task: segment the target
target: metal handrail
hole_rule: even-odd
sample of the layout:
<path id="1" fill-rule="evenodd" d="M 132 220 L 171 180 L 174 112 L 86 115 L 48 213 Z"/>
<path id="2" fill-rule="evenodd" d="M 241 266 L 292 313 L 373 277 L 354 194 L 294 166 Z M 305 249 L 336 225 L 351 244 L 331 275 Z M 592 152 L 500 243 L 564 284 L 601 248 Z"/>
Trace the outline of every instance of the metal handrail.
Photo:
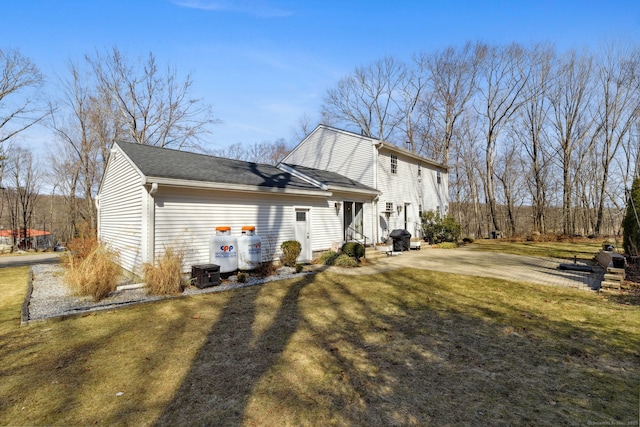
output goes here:
<path id="1" fill-rule="evenodd" d="M 364 240 L 362 243 L 360 240 L 361 239 L 353 238 L 354 242 L 355 241 L 362 244 L 366 247 L 367 245 L 367 239 L 370 239 L 368 240 L 373 241 L 373 239 L 369 238 L 365 235 L 359 231 L 354 229 L 350 227 L 347 227 L 346 231 L 351 231 L 358 235 L 362 236 Z"/>

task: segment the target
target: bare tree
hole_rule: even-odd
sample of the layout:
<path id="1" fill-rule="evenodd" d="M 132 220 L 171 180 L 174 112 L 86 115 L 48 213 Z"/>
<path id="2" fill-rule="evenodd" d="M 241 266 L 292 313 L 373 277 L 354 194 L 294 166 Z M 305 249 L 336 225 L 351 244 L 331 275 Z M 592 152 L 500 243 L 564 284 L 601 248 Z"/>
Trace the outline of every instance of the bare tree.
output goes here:
<path id="1" fill-rule="evenodd" d="M 591 80 L 592 58 L 586 55 L 579 55 L 574 51 L 570 51 L 558 62 L 555 72 L 557 76 L 555 83 L 549 93 L 549 99 L 552 109 L 551 124 L 554 134 L 552 141 L 556 155 L 554 157 L 562 169 L 562 191 L 563 195 L 562 204 L 562 227 L 564 235 L 574 235 L 574 229 L 572 207 L 572 190 L 575 176 L 574 157 L 578 148 L 585 143 L 594 123 L 589 110 L 594 93 Z M 586 155 L 589 147 L 581 151 Z"/>
<path id="2" fill-rule="evenodd" d="M 548 147 L 548 137 L 547 132 L 549 107 L 548 94 L 554 78 L 552 72 L 555 53 L 551 47 L 539 45 L 532 48 L 530 65 L 531 75 L 525 88 L 525 101 L 522 107 L 512 121 L 510 128 L 512 133 L 524 149 L 529 167 L 525 168 L 528 172 L 526 176 L 530 190 L 533 214 L 533 230 L 542 234 L 546 233 L 545 211 L 547 206 L 548 174 L 551 164 L 551 159 Z"/>
<path id="3" fill-rule="evenodd" d="M 45 116 L 37 98 L 37 89 L 43 84 L 43 76 L 35 65 L 27 58 L 21 55 L 18 50 L 0 50 L 0 145 L 28 128 L 41 121 Z"/>
<path id="4" fill-rule="evenodd" d="M 483 46 L 467 43 L 461 48 L 450 47 L 430 55 L 424 55 L 418 63 L 428 71 L 430 92 L 424 96 L 420 105 L 421 117 L 431 118 L 426 121 L 427 127 L 422 133 L 422 141 L 430 146 L 431 157 L 446 164 L 449 162 L 450 152 L 454 137 L 457 123 L 467 107 L 467 105 L 477 89 L 476 82 L 479 63 L 479 55 L 483 50 Z"/>
<path id="5" fill-rule="evenodd" d="M 596 184 L 598 185 L 596 222 L 594 228 L 594 233 L 599 236 L 602 230 L 604 209 L 611 165 L 619 148 L 627 137 L 638 118 L 639 109 L 638 104 L 640 89 L 640 50 L 636 48 L 629 50 L 610 45 L 598 66 L 597 79 L 601 89 L 596 116 L 597 131 L 593 136 L 598 140 L 597 149 L 600 161 L 601 180 Z"/>
<path id="6" fill-rule="evenodd" d="M 32 153 L 28 150 L 20 147 L 15 147 L 10 154 L 8 164 L 8 178 L 9 191 L 5 192 L 8 197 L 8 204 L 11 210 L 12 224 L 12 228 L 15 230 L 19 228 L 18 239 L 23 237 L 22 249 L 30 249 L 29 240 L 30 236 L 29 231 L 31 227 L 34 213 L 34 209 L 39 196 L 38 191 L 39 173 L 33 159 Z"/>
<path id="7" fill-rule="evenodd" d="M 359 67 L 350 75 L 340 80 L 336 86 L 328 91 L 322 107 L 322 115 L 332 121 L 336 121 L 349 127 L 356 127 L 362 135 L 384 140 L 391 141 L 396 128 L 401 124 L 402 118 L 398 113 L 398 92 L 405 77 L 406 69 L 404 65 L 392 57 L 386 57 L 366 67 Z"/>
<path id="8" fill-rule="evenodd" d="M 288 153 L 290 149 L 284 139 L 281 138 L 273 142 L 266 141 L 248 146 L 248 147 L 240 143 L 233 144 L 223 149 L 214 150 L 210 154 L 226 158 L 256 163 L 261 163 L 273 165 L 277 165 Z"/>
<path id="9" fill-rule="evenodd" d="M 61 143 L 60 150 L 53 156 L 52 163 L 59 174 L 67 177 L 65 187 L 72 211 L 70 218 L 72 226 L 75 230 L 78 214 L 83 217 L 90 229 L 95 229 L 97 225 L 95 208 L 93 201 L 97 187 L 106 159 L 106 151 L 111 145 L 112 141 L 100 139 L 99 134 L 101 125 L 108 115 L 102 115 L 103 107 L 96 97 L 95 92 L 91 86 L 91 76 L 87 73 L 83 73 L 77 65 L 69 64 L 70 79 L 61 82 L 62 92 L 61 103 L 62 107 L 57 114 L 52 110 L 52 128 Z M 83 204 L 82 210 L 78 204 Z M 62 115 L 67 112 L 67 116 Z"/>
<path id="10" fill-rule="evenodd" d="M 204 136 L 210 133 L 209 126 L 216 123 L 212 116 L 210 107 L 202 104 L 201 100 L 190 98 L 193 81 L 190 73 L 181 81 L 175 68 L 168 67 L 164 73 L 159 70 L 154 55 L 150 53 L 145 60 L 140 59 L 132 65 L 117 48 L 113 48 L 109 55 L 102 55 L 98 53 L 93 57 L 85 57 L 93 70 L 99 89 L 108 101 L 107 110 L 110 114 L 115 114 L 120 128 L 123 132 L 122 137 L 131 142 L 155 146 L 181 148 L 186 147 L 199 148 Z"/>
<path id="11" fill-rule="evenodd" d="M 500 134 L 524 102 L 523 93 L 530 76 L 530 71 L 527 67 L 527 53 L 522 46 L 515 44 L 504 47 L 490 46 L 478 47 L 482 52 L 482 60 L 479 70 L 481 81 L 479 85 L 479 92 L 480 96 L 478 110 L 485 122 L 485 159 L 486 175 L 485 192 L 489 213 L 489 220 L 497 233 L 501 228 L 498 220 L 495 190 L 495 164 L 497 153 L 497 145 Z"/>

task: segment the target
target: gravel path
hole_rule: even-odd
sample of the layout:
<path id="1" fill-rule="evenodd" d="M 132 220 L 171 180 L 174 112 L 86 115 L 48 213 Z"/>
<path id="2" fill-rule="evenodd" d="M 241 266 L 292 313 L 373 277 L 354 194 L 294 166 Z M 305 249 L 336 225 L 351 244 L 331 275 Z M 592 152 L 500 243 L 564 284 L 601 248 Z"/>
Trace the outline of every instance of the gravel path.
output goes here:
<path id="1" fill-rule="evenodd" d="M 23 322 L 66 316 L 93 311 L 111 309 L 117 307 L 138 303 L 163 299 L 163 297 L 148 295 L 144 288 L 116 291 L 106 298 L 98 302 L 93 302 L 93 298 L 74 295 L 68 286 L 63 283 L 62 279 L 63 269 L 58 265 L 37 264 L 32 266 L 33 279 L 32 284 L 32 291 L 27 305 L 28 309 L 26 317 L 23 312 Z M 180 296 L 192 295 L 216 292 L 256 285 L 275 280 L 281 280 L 310 274 L 310 272 L 295 273 L 294 269 L 281 268 L 276 275 L 261 279 L 250 277 L 245 283 L 231 282 L 217 286 L 201 289 L 194 286 L 188 286 Z"/>

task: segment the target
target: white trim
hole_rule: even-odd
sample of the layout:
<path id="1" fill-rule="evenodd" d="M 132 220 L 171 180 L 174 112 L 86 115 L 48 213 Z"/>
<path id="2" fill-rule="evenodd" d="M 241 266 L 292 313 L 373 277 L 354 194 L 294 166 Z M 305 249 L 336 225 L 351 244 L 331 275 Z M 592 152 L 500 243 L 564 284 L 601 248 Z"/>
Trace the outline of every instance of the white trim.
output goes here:
<path id="1" fill-rule="evenodd" d="M 293 206 L 293 223 L 294 229 L 293 235 L 295 240 L 296 235 L 297 223 L 297 215 L 298 211 L 306 212 L 306 231 L 308 235 L 308 240 L 305 254 L 301 253 L 298 260 L 305 262 L 306 261 L 311 261 L 313 258 L 313 235 L 312 212 L 312 207 L 308 206 Z"/>
<path id="2" fill-rule="evenodd" d="M 149 184 L 156 183 L 163 186 L 189 188 L 212 189 L 223 191 L 242 192 L 256 192 L 295 195 L 300 195 L 323 198 L 330 197 L 333 193 L 321 190 L 306 190 L 286 188 L 265 187 L 252 185 L 223 183 L 204 181 L 197 181 L 182 179 L 166 178 L 149 176 L 145 176 L 145 180 L 144 184 Z"/>
<path id="3" fill-rule="evenodd" d="M 300 179 L 318 187 L 323 190 L 328 190 L 328 186 L 322 182 L 312 178 L 286 164 L 280 163 L 277 167 L 282 170 Z"/>

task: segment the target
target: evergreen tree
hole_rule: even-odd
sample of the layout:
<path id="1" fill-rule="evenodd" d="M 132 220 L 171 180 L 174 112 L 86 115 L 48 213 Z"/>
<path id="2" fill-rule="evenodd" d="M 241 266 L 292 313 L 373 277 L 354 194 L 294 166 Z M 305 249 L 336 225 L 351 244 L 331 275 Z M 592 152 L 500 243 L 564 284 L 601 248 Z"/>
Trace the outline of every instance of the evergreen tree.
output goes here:
<path id="1" fill-rule="evenodd" d="M 640 176 L 634 179 L 627 203 L 627 209 L 625 217 L 623 221 L 623 246 L 626 254 L 636 256 L 640 253 Z"/>

